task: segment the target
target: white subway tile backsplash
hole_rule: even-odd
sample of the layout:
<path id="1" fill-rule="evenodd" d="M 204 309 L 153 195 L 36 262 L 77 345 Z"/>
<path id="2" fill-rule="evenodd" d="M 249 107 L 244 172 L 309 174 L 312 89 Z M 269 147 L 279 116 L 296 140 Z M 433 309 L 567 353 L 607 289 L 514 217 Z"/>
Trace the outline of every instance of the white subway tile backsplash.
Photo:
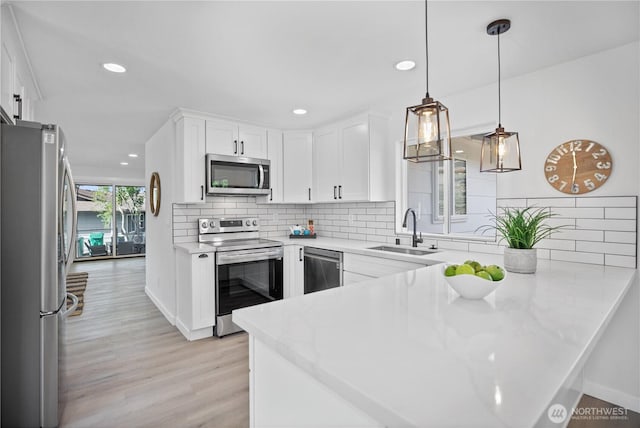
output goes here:
<path id="1" fill-rule="evenodd" d="M 604 254 L 600 253 L 592 253 L 573 251 L 550 250 L 550 259 L 553 260 L 575 262 L 581 263 L 596 264 L 604 264 Z"/>
<path id="2" fill-rule="evenodd" d="M 575 207 L 576 203 L 575 198 L 569 197 L 565 198 L 539 198 L 527 199 L 527 206 L 534 207 Z"/>
<path id="3" fill-rule="evenodd" d="M 552 208 L 551 212 L 559 218 L 574 218 L 578 219 L 589 218 L 601 219 L 604 218 L 604 208 L 600 207 L 588 207 L 586 208 Z"/>
<path id="4" fill-rule="evenodd" d="M 592 230 L 570 229 L 561 229 L 556 231 L 551 235 L 550 239 L 555 240 L 572 240 L 593 241 L 597 241 L 601 242 L 604 241 L 604 231 L 600 230 Z"/>
<path id="5" fill-rule="evenodd" d="M 604 231 L 604 242 L 631 243 L 635 244 L 637 239 L 636 238 L 636 232 L 628 232 L 608 231 Z"/>
<path id="6" fill-rule="evenodd" d="M 579 207 L 635 207 L 637 202 L 635 197 L 628 197 L 588 197 L 576 198 L 576 206 Z"/>
<path id="7" fill-rule="evenodd" d="M 555 239 L 557 240 L 547 239 L 542 239 L 535 247 L 542 249 L 546 249 L 563 250 L 572 251 L 576 250 L 576 242 L 572 240 L 563 240 Z"/>
<path id="8" fill-rule="evenodd" d="M 547 249 L 537 249 L 537 257 L 540 259 L 550 259 L 550 254 L 551 250 Z"/>
<path id="9" fill-rule="evenodd" d="M 527 199 L 521 198 L 523 199 L 498 199 L 497 202 L 497 207 L 501 208 L 510 207 L 516 207 L 523 208 L 527 206 Z"/>
<path id="10" fill-rule="evenodd" d="M 613 243 L 596 242 L 576 241 L 576 251 L 592 252 L 597 253 L 611 254 L 620 255 L 635 256 L 636 250 L 635 244 Z"/>
<path id="11" fill-rule="evenodd" d="M 605 218 L 610 219 L 635 219 L 637 214 L 636 213 L 636 207 L 628 207 L 624 208 L 618 207 L 606 207 L 605 210 Z"/>
<path id="12" fill-rule="evenodd" d="M 605 257 L 605 265 L 609 266 L 613 266 L 631 268 L 636 268 L 636 257 L 616 255 L 606 254 Z"/>
<path id="13" fill-rule="evenodd" d="M 473 243 L 471 242 L 468 244 L 470 252 L 476 252 L 496 254 L 503 254 L 505 246 L 500 245 L 492 244 L 485 244 Z"/>
<path id="14" fill-rule="evenodd" d="M 469 244 L 468 242 L 456 241 L 442 240 L 438 240 L 437 245 L 438 249 L 443 249 L 463 251 L 469 251 Z"/>
<path id="15" fill-rule="evenodd" d="M 636 227 L 636 220 L 625 220 L 603 219 L 576 219 L 576 227 L 583 229 L 611 230 L 616 231 L 635 231 Z"/>

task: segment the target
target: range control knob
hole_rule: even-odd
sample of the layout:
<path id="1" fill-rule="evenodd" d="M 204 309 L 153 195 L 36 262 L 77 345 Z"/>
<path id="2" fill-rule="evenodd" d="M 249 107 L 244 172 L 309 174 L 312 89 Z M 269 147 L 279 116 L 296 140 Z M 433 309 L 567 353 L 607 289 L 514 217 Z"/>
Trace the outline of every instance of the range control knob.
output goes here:
<path id="1" fill-rule="evenodd" d="M 258 222 L 255 218 L 252 223 L 254 227 L 255 226 L 258 226 Z"/>
<path id="2" fill-rule="evenodd" d="M 203 221 L 201 224 L 201 228 L 205 229 L 206 227 L 207 229 L 208 223 L 205 221 Z"/>
<path id="3" fill-rule="evenodd" d="M 251 220 L 246 220 L 245 224 L 247 225 L 245 226 L 251 226 Z"/>
<path id="4" fill-rule="evenodd" d="M 211 221 L 210 220 L 209 225 L 211 228 L 215 228 L 215 221 Z"/>

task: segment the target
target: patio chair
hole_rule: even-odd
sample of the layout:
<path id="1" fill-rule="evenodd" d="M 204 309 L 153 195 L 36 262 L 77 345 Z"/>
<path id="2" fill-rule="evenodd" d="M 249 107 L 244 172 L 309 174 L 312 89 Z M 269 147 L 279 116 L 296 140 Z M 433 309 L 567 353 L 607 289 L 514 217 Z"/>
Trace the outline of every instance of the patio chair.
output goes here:
<path id="1" fill-rule="evenodd" d="M 103 243 L 103 245 L 90 245 L 86 240 L 84 243 L 88 250 L 91 257 L 102 256 L 108 256 L 107 252 L 106 247 Z"/>

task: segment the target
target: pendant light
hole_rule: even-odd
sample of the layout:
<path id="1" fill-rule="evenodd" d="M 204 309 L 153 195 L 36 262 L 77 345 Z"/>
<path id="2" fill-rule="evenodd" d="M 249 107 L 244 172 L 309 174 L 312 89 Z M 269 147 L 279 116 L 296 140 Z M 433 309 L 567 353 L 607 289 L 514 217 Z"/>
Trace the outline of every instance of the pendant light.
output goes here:
<path id="1" fill-rule="evenodd" d="M 484 136 L 482 145 L 480 167 L 480 172 L 508 172 L 521 170 L 521 160 L 518 133 L 505 131 L 501 123 L 501 85 L 500 62 L 500 35 L 509 30 L 511 23 L 509 19 L 501 19 L 490 23 L 487 27 L 487 34 L 497 36 L 498 46 L 498 126 L 494 132 Z"/>
<path id="2" fill-rule="evenodd" d="M 413 162 L 422 162 L 451 160 L 451 141 L 448 109 L 444 105 L 430 97 L 429 91 L 428 58 L 428 9 L 427 0 L 425 0 L 425 39 L 426 73 L 426 95 L 421 104 L 406 108 L 404 144 L 404 151 L 403 158 Z"/>

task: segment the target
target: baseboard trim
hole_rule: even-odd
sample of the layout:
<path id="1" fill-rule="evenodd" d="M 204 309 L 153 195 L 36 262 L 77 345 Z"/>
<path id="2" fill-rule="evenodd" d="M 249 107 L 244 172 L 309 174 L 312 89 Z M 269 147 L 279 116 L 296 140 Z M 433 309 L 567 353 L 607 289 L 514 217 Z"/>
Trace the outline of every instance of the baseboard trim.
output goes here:
<path id="1" fill-rule="evenodd" d="M 640 413 L 640 397 L 634 396 L 618 390 L 613 389 L 585 379 L 583 385 L 583 393 L 625 408 L 635 412 Z"/>
<path id="2" fill-rule="evenodd" d="M 146 285 L 145 288 L 145 293 L 155 305 L 160 312 L 161 312 L 171 325 L 175 325 L 175 317 L 161 302 L 152 292 Z"/>
<path id="3" fill-rule="evenodd" d="M 199 329 L 193 330 L 189 330 L 179 318 L 176 318 L 176 326 L 186 339 L 190 341 L 198 340 L 213 336 L 213 327 L 207 327 Z"/>

